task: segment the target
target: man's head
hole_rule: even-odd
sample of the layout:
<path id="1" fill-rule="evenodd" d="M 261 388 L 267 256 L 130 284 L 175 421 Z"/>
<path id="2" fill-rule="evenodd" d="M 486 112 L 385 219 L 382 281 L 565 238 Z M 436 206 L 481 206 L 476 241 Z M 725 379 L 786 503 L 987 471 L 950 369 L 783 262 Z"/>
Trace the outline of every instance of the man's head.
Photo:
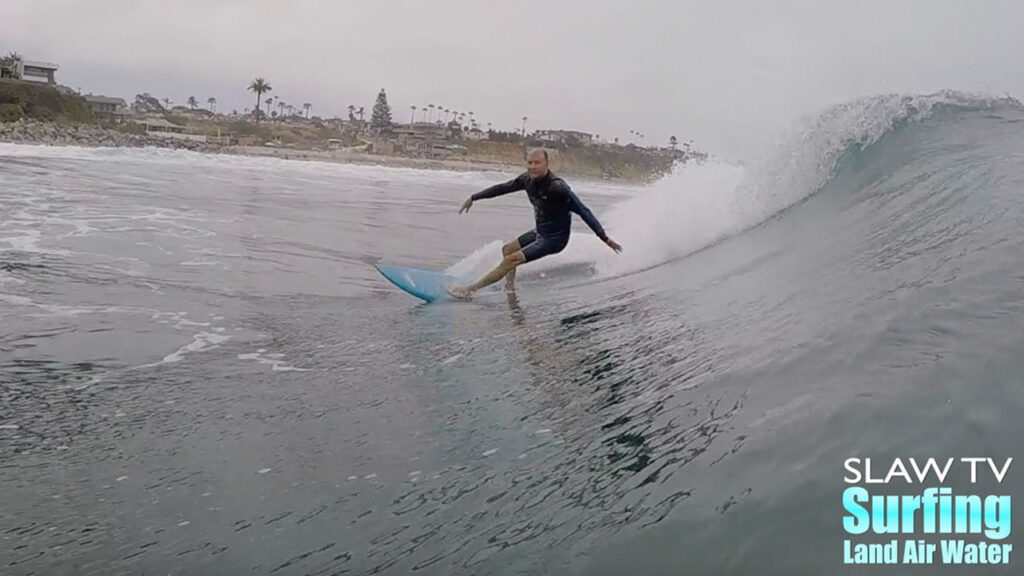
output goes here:
<path id="1" fill-rule="evenodd" d="M 548 155 L 546 150 L 538 148 L 530 151 L 527 157 L 528 175 L 533 178 L 540 178 L 544 176 L 548 173 Z"/>

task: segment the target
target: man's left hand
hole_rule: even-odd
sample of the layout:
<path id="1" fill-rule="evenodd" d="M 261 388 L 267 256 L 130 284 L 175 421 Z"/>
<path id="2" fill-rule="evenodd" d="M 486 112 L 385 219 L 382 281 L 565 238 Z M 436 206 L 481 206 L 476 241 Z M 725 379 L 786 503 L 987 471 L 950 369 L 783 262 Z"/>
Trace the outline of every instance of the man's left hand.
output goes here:
<path id="1" fill-rule="evenodd" d="M 610 238 L 607 238 L 605 241 L 606 244 L 617 253 L 622 251 L 622 247 L 620 245 Z"/>

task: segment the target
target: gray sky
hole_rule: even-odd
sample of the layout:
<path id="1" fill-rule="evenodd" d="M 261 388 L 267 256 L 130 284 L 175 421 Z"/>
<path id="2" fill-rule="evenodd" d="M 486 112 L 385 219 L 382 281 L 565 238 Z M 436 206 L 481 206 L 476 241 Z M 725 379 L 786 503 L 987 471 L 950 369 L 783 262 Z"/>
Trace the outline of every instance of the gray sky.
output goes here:
<path id="1" fill-rule="evenodd" d="M 26 57 L 59 63 L 58 81 L 86 91 L 130 98 L 144 91 L 182 103 L 189 96 L 218 98 L 221 110 L 254 105 L 255 97 L 244 89 L 255 76 L 267 77 L 277 95 L 292 105 L 312 102 L 314 115 L 342 114 L 349 104 L 365 107 L 368 116 L 379 88 L 386 88 L 396 120 L 408 121 L 411 105 L 437 104 L 467 112 L 499 129 L 518 129 L 525 114 L 528 127 L 577 129 L 629 141 L 631 129 L 645 133 L 645 143 L 663 144 L 673 134 L 715 154 L 747 156 L 795 116 L 854 97 L 891 92 L 930 92 L 946 88 L 1024 98 L 1024 3 L 1016 0 L 780 1 L 622 1 L 379 0 L 367 1 L 303 0 L 4 0 L 0 28 L 0 53 L 15 49 Z"/>

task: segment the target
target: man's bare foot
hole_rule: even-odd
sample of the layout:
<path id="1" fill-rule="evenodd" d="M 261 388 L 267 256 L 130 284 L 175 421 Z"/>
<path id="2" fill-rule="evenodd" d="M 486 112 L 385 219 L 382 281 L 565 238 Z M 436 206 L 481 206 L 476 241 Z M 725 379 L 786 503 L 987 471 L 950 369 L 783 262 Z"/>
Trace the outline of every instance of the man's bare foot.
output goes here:
<path id="1" fill-rule="evenodd" d="M 445 286 L 445 291 L 454 298 L 459 299 L 470 299 L 471 293 L 468 289 L 464 287 L 452 286 Z"/>

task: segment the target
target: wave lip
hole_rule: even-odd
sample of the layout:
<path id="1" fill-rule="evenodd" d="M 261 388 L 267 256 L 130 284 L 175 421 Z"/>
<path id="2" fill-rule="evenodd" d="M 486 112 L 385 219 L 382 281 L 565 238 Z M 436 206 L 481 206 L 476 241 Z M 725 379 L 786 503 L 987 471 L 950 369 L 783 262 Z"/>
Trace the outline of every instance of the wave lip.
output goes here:
<path id="1" fill-rule="evenodd" d="M 868 148 L 891 131 L 905 125 L 929 119 L 938 111 L 952 109 L 967 111 L 991 110 L 1000 106 L 1022 106 L 1019 101 L 1011 97 L 998 97 L 947 90 L 925 95 L 890 94 L 860 98 L 830 107 L 812 116 L 803 117 L 763 154 L 740 185 L 741 191 L 736 196 L 734 208 L 748 225 L 754 225 L 799 202 L 822 188 L 833 175 L 840 158 L 852 148 Z"/>

